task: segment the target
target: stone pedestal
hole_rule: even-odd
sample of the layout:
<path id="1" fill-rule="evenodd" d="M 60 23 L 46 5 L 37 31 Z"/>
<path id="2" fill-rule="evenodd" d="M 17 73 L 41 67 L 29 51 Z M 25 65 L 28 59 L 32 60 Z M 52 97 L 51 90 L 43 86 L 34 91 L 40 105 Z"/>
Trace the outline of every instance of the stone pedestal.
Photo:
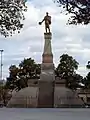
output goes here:
<path id="1" fill-rule="evenodd" d="M 38 103 L 38 107 L 41 108 L 52 108 L 54 104 L 54 82 L 49 81 L 45 81 L 41 80 L 39 82 L 39 90 Z"/>
<path id="2" fill-rule="evenodd" d="M 44 51 L 42 57 L 41 72 L 39 83 L 39 90 L 38 103 L 38 107 L 45 108 L 52 108 L 54 104 L 54 83 L 55 79 L 54 70 L 53 57 L 51 45 L 51 40 L 52 34 L 50 33 L 45 33 L 44 36 L 45 42 L 44 47 Z"/>
<path id="3" fill-rule="evenodd" d="M 45 44 L 44 45 L 44 51 L 42 57 L 42 63 L 53 63 L 53 57 L 51 44 L 52 34 L 50 33 L 44 33 Z"/>

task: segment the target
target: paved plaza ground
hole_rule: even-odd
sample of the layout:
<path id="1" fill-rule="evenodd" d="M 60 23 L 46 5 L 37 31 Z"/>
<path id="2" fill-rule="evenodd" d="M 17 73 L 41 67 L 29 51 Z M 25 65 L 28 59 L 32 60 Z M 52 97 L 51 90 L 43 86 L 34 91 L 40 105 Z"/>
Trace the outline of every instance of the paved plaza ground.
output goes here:
<path id="1" fill-rule="evenodd" d="M 62 109 L 32 109 L 28 108 L 26 109 L 20 108 L 22 109 L 7 108 L 1 108 L 0 111 L 0 120 L 90 120 L 90 110 L 89 108 L 81 109 L 75 108 L 77 109 L 72 109 L 68 108 L 70 109 L 64 109 L 66 108 Z"/>

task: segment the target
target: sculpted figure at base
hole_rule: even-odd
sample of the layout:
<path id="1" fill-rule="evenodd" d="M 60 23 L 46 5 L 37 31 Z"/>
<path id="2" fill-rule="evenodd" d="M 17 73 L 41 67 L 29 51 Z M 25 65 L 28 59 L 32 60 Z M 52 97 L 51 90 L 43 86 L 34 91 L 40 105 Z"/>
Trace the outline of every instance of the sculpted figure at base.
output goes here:
<path id="1" fill-rule="evenodd" d="M 49 32 L 50 34 L 50 28 L 51 20 L 51 16 L 48 15 L 48 12 L 46 12 L 46 16 L 44 18 L 40 23 L 39 21 L 39 25 L 41 25 L 44 21 L 45 23 L 45 30 L 47 34 Z"/>

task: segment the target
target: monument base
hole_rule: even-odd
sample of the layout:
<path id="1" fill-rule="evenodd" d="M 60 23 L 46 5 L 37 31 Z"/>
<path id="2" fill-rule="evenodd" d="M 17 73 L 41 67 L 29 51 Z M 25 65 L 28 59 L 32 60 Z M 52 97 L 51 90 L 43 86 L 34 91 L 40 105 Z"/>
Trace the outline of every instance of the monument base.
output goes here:
<path id="1" fill-rule="evenodd" d="M 39 84 L 39 89 L 38 102 L 38 108 L 53 108 L 54 106 L 53 107 L 54 103 L 54 82 L 52 81 L 41 81 L 40 79 Z"/>

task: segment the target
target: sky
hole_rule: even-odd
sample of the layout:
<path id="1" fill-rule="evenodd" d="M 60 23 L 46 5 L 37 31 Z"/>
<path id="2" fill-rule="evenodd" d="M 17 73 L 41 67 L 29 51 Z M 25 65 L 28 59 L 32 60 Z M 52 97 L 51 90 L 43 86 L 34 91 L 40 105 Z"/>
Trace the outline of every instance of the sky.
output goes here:
<path id="1" fill-rule="evenodd" d="M 58 7 L 59 6 L 52 1 L 54 0 L 46 0 L 42 2 L 41 0 L 28 0 L 27 4 L 28 8 L 27 12 L 25 13 L 25 17 L 24 26 L 20 33 L 21 34 L 14 34 L 12 37 L 4 38 L 5 37 L 0 35 L 0 49 L 2 49 L 4 50 L 3 55 L 3 78 L 4 78 L 8 77 L 9 73 L 8 69 L 11 64 L 14 65 L 12 64 L 18 65 L 24 58 L 28 58 L 30 57 L 34 59 L 37 63 L 41 63 L 42 61 L 42 56 L 44 44 L 44 32 L 45 32 L 44 28 L 44 24 L 41 26 L 38 25 L 38 22 L 42 20 L 45 15 L 46 11 L 47 13 L 48 11 L 52 18 L 51 33 L 52 31 L 52 49 L 54 58 L 54 62 L 55 66 L 57 66 L 59 62 L 59 59 L 61 55 L 66 53 L 71 56 L 79 62 L 79 67 L 77 71 L 77 73 L 81 74 L 82 76 L 86 76 L 89 71 L 89 70 L 86 69 L 86 65 L 88 61 L 89 59 L 90 61 L 90 25 L 85 26 L 83 25 L 76 25 L 78 26 L 72 25 L 66 25 L 68 18 L 68 16 L 63 13 L 62 14 L 60 13 L 61 9 Z"/>

